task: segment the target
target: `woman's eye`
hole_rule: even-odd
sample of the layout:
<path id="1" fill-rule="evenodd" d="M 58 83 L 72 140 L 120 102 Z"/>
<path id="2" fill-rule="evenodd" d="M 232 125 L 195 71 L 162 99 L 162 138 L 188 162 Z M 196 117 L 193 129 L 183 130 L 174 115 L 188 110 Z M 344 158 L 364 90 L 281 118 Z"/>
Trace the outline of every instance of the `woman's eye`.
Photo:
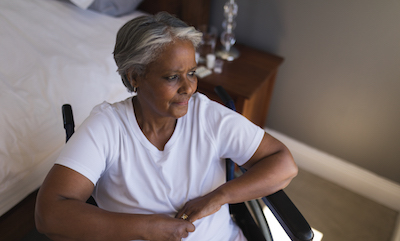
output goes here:
<path id="1" fill-rule="evenodd" d="M 174 76 L 170 76 L 166 78 L 167 80 L 172 81 L 177 79 L 178 77 L 178 75 L 172 75 Z"/>

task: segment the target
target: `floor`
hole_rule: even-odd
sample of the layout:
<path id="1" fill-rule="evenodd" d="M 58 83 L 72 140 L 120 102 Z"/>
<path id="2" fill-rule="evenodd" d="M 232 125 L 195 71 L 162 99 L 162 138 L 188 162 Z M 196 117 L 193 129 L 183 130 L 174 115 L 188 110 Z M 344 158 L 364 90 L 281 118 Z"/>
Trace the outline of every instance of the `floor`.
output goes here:
<path id="1" fill-rule="evenodd" d="M 286 193 L 297 206 L 309 223 L 311 227 L 322 233 L 322 241 L 391 241 L 393 230 L 395 226 L 398 214 L 397 212 L 336 185 L 306 171 L 300 170 L 298 175 L 285 190 Z M 34 231 L 21 241 L 48 241 L 48 239 Z M 275 237 L 275 241 L 279 241 Z"/>
<path id="2" fill-rule="evenodd" d="M 391 241 L 398 214 L 397 212 L 336 185 L 306 171 L 300 170 L 298 175 L 285 190 L 286 193 L 296 205 L 311 226 L 319 231 L 323 234 L 322 241 Z"/>

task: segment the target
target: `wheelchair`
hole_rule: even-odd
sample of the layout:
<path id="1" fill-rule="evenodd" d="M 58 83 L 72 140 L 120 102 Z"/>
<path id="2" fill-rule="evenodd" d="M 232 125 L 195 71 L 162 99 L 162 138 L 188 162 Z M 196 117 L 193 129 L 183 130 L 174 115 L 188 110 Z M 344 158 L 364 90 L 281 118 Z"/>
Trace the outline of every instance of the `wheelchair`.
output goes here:
<path id="1" fill-rule="evenodd" d="M 293 241 L 309 241 L 313 240 L 314 234 L 308 223 L 300 212 L 283 190 L 259 199 L 229 205 L 230 213 L 232 218 L 241 229 L 248 241 L 274 241 L 268 223 L 261 206 L 260 202 L 262 202 L 269 208 L 288 236 Z M 66 132 L 66 143 L 74 132 L 75 127 L 71 104 L 63 104 L 62 111 L 64 124 L 64 128 Z M 226 180 L 229 181 L 246 171 L 244 168 L 237 166 L 231 159 L 226 159 Z M 221 86 L 216 86 L 215 91 L 226 107 L 236 111 L 233 100 Z M 87 202 L 96 206 L 96 202 L 91 196 Z"/>

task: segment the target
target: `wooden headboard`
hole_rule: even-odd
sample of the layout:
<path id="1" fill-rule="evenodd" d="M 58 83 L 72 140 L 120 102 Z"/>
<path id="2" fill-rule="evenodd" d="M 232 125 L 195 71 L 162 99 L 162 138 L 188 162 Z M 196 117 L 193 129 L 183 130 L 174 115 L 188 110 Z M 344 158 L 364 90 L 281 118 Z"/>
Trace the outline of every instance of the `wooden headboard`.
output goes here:
<path id="1" fill-rule="evenodd" d="M 149 13 L 154 14 L 161 11 L 165 11 L 175 15 L 190 25 L 197 27 L 203 24 L 208 24 L 209 20 L 210 8 L 210 0 L 144 0 L 138 8 L 144 11 Z"/>

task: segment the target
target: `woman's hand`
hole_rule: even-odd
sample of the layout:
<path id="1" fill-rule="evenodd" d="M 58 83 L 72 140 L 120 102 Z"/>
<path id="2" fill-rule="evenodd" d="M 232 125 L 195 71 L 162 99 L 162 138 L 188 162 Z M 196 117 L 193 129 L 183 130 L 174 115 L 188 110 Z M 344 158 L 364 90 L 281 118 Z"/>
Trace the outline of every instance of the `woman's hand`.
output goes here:
<path id="1" fill-rule="evenodd" d="M 188 216 L 184 218 L 190 222 L 193 222 L 197 220 L 210 215 L 218 211 L 224 203 L 223 203 L 221 194 L 217 192 L 218 189 L 204 196 L 188 201 L 181 210 L 177 213 L 176 218 L 183 218 L 184 214 Z"/>
<path id="2" fill-rule="evenodd" d="M 191 223 L 185 220 L 180 219 L 172 218 L 166 215 L 152 215 L 152 217 L 149 221 L 148 230 L 147 229 L 148 236 L 147 240 L 156 241 L 181 241 L 182 238 L 187 238 L 190 232 L 194 232 L 195 226 Z"/>

